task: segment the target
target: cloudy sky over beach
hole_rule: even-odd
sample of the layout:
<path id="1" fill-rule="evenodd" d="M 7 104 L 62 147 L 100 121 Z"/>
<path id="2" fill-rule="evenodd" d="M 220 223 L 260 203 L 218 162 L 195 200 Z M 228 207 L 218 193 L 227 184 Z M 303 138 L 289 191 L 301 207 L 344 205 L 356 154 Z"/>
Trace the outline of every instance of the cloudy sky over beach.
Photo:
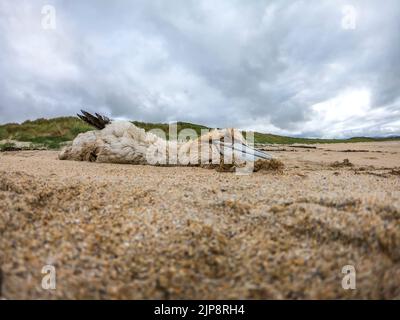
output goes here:
<path id="1" fill-rule="evenodd" d="M 400 0 L 307 0 L 247 1 L 241 0 L 211 1 L 127 1 L 77 1 L 1 0 L 0 6 L 0 123 L 16 122 L 43 117 L 73 115 L 82 108 L 103 113 L 111 117 L 154 122 L 187 121 L 218 127 L 235 127 L 273 133 L 317 137 L 343 137 L 363 135 L 370 136 L 400 134 Z"/>

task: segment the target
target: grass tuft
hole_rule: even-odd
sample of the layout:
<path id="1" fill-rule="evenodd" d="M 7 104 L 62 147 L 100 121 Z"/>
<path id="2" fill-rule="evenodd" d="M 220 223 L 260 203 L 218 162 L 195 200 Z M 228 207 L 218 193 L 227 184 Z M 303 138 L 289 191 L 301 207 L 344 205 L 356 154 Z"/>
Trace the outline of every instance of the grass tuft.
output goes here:
<path id="1" fill-rule="evenodd" d="M 3 143 L 5 144 L 0 144 L 0 152 L 11 151 L 18 151 L 22 149 L 20 148 L 19 148 L 14 144 L 16 143 Z"/>
<path id="2" fill-rule="evenodd" d="M 346 167 L 353 167 L 353 164 L 348 160 L 350 159 L 344 159 L 342 162 L 336 161 L 335 162 L 331 164 L 331 167 L 337 168 Z"/>
<path id="3" fill-rule="evenodd" d="M 285 167 L 283 162 L 277 159 L 273 159 L 269 160 L 257 160 L 254 164 L 254 172 L 262 171 L 263 172 L 271 172 L 282 173 L 284 168 Z"/>

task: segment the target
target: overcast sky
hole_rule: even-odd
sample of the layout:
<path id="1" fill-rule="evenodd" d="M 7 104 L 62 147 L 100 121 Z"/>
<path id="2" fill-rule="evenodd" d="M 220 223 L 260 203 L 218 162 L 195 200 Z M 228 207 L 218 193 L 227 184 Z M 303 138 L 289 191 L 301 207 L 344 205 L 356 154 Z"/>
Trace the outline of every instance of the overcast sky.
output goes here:
<path id="1" fill-rule="evenodd" d="M 400 0 L 307 0 L 301 1 L 189 0 L 127 1 L 77 0 L 60 1 L 18 0 L 0 0 L 0 123 L 21 121 L 43 117 L 73 115 L 82 108 L 103 113 L 111 117 L 154 122 L 187 121 L 218 127 L 235 127 L 275 133 L 316 137 L 344 137 L 360 135 L 381 135 L 400 134 Z M 55 10 L 55 17 L 51 8 L 43 5 L 51 5 Z"/>

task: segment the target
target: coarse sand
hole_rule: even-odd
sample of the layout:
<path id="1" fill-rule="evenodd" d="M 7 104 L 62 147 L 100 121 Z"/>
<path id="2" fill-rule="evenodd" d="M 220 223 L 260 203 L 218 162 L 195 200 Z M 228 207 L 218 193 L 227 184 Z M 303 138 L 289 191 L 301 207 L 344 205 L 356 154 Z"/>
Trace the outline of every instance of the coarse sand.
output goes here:
<path id="1" fill-rule="evenodd" d="M 286 167 L 279 171 L 260 171 L 248 176 L 194 167 L 159 167 L 60 161 L 55 151 L 0 152 L 0 298 L 7 299 L 272 299 L 330 299 L 334 298 L 391 299 L 400 297 L 400 142 L 318 145 L 313 149 L 296 146 L 267 146 Z M 50 264 L 56 269 L 56 290 L 42 289 L 42 267 Z M 347 265 L 355 266 L 356 274 L 356 290 L 345 290 L 342 286 L 342 268 Z"/>

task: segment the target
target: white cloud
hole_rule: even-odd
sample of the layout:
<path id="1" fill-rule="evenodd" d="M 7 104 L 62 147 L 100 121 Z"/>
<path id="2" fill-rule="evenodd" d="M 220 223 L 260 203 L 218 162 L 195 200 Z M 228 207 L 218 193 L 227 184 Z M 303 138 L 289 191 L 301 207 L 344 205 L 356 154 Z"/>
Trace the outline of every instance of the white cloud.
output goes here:
<path id="1" fill-rule="evenodd" d="M 322 131 L 326 128 L 330 128 L 330 133 L 325 136 L 330 136 L 340 134 L 341 132 L 345 132 L 350 128 L 358 125 L 371 109 L 370 100 L 370 92 L 365 89 L 358 89 L 354 90 L 348 90 L 342 93 L 337 97 L 311 106 L 312 120 L 304 125 L 312 131 Z"/>

